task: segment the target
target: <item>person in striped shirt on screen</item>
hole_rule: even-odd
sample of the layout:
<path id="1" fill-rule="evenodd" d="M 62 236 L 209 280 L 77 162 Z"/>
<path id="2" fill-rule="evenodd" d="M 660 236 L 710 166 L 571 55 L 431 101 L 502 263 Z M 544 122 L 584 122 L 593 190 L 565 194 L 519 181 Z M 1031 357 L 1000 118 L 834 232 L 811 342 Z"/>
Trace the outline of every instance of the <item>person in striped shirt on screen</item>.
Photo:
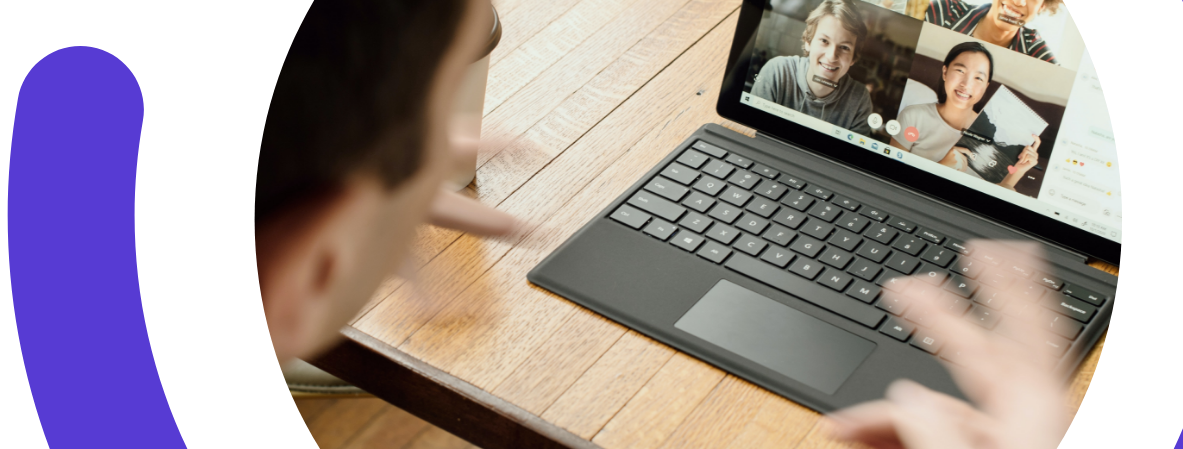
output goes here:
<path id="1" fill-rule="evenodd" d="M 1037 31 L 1024 25 L 1036 16 L 1045 12 L 1055 15 L 1063 0 L 997 0 L 975 7 L 963 0 L 932 0 L 925 14 L 925 21 L 1006 48 L 1058 65 L 1053 52 Z"/>

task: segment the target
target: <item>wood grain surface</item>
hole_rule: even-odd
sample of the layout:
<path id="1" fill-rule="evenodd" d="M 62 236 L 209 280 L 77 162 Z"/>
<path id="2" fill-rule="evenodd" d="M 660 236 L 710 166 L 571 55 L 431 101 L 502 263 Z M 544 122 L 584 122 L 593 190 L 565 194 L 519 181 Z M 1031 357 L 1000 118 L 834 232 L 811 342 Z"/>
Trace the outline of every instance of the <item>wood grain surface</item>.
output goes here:
<path id="1" fill-rule="evenodd" d="M 846 446 L 827 440 L 818 425 L 821 415 L 634 332 L 528 283 L 525 274 L 703 123 L 719 123 L 750 135 L 752 131 L 723 120 L 714 111 L 741 0 L 505 0 L 497 2 L 506 31 L 501 45 L 493 54 L 477 178 L 465 193 L 530 222 L 525 231 L 514 237 L 494 241 L 430 227 L 423 228 L 409 275 L 386 281 L 362 314 L 351 325 L 353 329 L 592 443 L 607 448 L 637 447 L 829 448 Z M 1070 384 L 1069 409 L 1078 408 L 1100 357 L 1103 337 Z M 1117 268 L 1094 264 L 1115 274 Z"/>

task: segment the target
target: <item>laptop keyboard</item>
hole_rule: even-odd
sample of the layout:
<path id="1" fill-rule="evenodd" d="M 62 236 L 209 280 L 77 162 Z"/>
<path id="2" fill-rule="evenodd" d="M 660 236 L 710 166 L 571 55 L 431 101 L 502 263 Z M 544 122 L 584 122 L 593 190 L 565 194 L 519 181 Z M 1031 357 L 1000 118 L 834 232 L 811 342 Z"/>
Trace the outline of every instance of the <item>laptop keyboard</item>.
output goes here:
<path id="1" fill-rule="evenodd" d="M 916 348 L 957 363 L 961 351 L 928 329 L 928 317 L 909 308 L 909 297 L 936 295 L 943 306 L 984 328 L 1007 335 L 1020 320 L 1032 320 L 1047 331 L 1043 338 L 1051 364 L 1057 362 L 1096 314 L 1098 307 L 1111 298 L 1030 268 L 1008 262 L 1000 255 L 972 251 L 963 241 L 905 218 L 740 156 L 700 140 L 665 167 L 610 215 L 613 220 L 700 257 L 704 262 L 718 264 L 825 309 Z M 884 289 L 902 293 L 887 299 Z"/>

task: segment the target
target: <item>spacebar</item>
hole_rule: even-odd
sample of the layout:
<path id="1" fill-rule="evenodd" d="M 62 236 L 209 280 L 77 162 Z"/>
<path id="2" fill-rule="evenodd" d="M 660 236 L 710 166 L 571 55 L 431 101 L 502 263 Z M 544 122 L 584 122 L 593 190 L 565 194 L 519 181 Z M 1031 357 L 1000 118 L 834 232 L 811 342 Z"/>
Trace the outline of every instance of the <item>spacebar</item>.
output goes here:
<path id="1" fill-rule="evenodd" d="M 779 270 L 768 264 L 747 256 L 736 253 L 725 263 L 726 267 L 777 289 L 871 328 L 876 328 L 886 314 L 853 299 L 845 297 L 799 276 Z"/>

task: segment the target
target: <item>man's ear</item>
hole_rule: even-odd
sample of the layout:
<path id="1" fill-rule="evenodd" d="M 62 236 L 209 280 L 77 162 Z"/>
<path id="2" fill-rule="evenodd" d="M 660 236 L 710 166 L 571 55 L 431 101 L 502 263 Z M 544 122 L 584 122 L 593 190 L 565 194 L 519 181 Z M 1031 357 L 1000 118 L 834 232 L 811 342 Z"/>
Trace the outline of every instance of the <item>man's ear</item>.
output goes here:
<path id="1" fill-rule="evenodd" d="M 326 322 L 334 315 L 335 298 L 344 283 L 349 283 L 348 274 L 357 262 L 357 239 L 365 239 L 367 228 L 372 220 L 377 199 L 363 183 L 351 183 L 309 199 L 256 228 L 256 249 L 261 291 L 269 331 L 278 357 L 281 361 L 309 354 L 325 344 L 335 327 Z"/>

